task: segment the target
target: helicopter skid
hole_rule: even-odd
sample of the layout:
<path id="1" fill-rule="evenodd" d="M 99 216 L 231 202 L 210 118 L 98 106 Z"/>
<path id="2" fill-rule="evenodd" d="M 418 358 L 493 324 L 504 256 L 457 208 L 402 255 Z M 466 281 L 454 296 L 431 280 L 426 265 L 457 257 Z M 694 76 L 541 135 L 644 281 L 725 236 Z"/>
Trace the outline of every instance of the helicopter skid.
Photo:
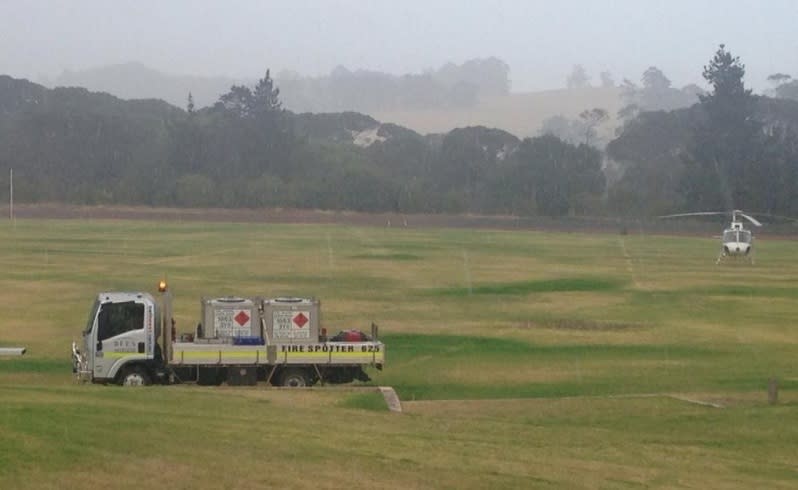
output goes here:
<path id="1" fill-rule="evenodd" d="M 729 253 L 723 248 L 717 257 L 716 264 L 720 264 L 720 263 L 730 259 L 736 260 L 747 260 L 752 266 L 754 263 L 754 256 L 753 249 L 745 252 Z"/>

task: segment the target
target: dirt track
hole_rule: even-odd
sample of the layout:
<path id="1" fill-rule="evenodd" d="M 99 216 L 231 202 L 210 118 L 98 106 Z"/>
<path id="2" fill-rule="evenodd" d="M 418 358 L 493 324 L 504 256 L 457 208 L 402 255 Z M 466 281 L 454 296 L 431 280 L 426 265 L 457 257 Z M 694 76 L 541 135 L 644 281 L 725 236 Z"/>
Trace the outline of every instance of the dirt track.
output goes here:
<path id="1" fill-rule="evenodd" d="M 377 213 L 368 213 L 349 211 L 329 211 L 275 208 L 271 209 L 220 209 L 157 208 L 140 206 L 81 206 L 52 203 L 48 204 L 23 204 L 14 206 L 14 217 L 21 219 L 106 219 L 129 220 L 183 221 L 274 223 L 342 224 L 360 226 L 427 228 L 459 228 L 585 232 L 632 234 L 674 234 L 704 236 L 719 235 L 723 227 L 723 223 L 689 221 L 663 220 L 640 221 L 632 219 L 626 220 L 618 218 L 560 218 L 466 215 Z M 798 237 L 798 227 L 792 224 L 768 225 L 756 231 L 758 236 L 793 239 Z M 0 207 L 0 216 L 5 217 L 9 215 L 8 206 Z"/>
<path id="2" fill-rule="evenodd" d="M 370 213 L 347 211 L 327 211 L 277 208 L 271 209 L 219 209 L 156 208 L 133 206 L 84 206 L 57 204 L 24 204 L 14 206 L 14 216 L 19 219 L 96 219 L 233 222 L 344 224 L 364 226 L 480 228 L 511 229 L 527 229 L 592 230 L 617 231 L 619 227 L 617 220 L 603 220 L 531 218 L 499 216 L 424 214 Z M 0 207 L 0 213 L 8 217 L 8 207 Z"/>

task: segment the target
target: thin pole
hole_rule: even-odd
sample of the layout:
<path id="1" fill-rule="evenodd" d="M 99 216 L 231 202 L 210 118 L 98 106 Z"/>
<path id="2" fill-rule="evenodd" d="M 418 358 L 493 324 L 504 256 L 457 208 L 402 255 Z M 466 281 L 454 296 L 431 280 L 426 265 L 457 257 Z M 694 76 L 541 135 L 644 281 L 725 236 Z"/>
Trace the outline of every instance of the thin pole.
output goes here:
<path id="1" fill-rule="evenodd" d="M 11 168 L 10 171 L 10 188 L 9 195 L 10 199 L 9 212 L 9 219 L 13 221 L 13 168 Z"/>

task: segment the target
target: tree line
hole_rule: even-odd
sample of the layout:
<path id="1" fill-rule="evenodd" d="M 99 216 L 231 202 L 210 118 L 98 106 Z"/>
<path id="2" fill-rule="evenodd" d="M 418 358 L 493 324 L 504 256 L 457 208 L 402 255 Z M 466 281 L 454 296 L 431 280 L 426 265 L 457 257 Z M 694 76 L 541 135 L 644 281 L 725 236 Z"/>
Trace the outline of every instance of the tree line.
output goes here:
<path id="1" fill-rule="evenodd" d="M 634 113 L 628 112 L 617 135 L 603 151 L 594 147 L 595 127 L 609 116 L 596 109 L 582 113 L 578 136 L 567 142 L 552 133 L 522 140 L 502 130 L 480 127 L 459 128 L 444 134 L 425 135 L 354 112 L 296 114 L 283 108 L 281 92 L 268 71 L 254 86 L 234 85 L 211 106 L 197 110 L 189 93 L 185 110 L 157 100 L 125 100 L 77 88 L 48 89 L 24 80 L 0 76 L 0 198 L 8 199 L 8 169 L 13 168 L 17 201 L 200 207 L 285 207 L 414 213 L 471 213 L 562 216 L 607 214 L 647 215 L 690 210 L 742 209 L 798 216 L 798 101 L 754 96 L 744 85 L 745 66 L 722 45 L 702 73 L 713 90 L 695 94 L 699 101 L 690 107 L 667 111 L 647 108 L 653 99 L 676 96 L 663 74 L 648 69 L 642 88 L 630 92 L 629 101 L 640 103 Z"/>
<path id="2" fill-rule="evenodd" d="M 277 75 L 286 105 L 296 112 L 313 111 L 331 112 L 344 110 L 367 112 L 414 109 L 435 107 L 450 108 L 474 107 L 480 97 L 508 95 L 510 89 L 509 66 L 503 61 L 495 57 L 468 60 L 462 64 L 448 63 L 436 69 L 430 69 L 418 74 L 393 75 L 381 72 L 364 70 L 350 70 L 342 66 L 335 67 L 329 75 L 320 77 L 303 77 L 296 73 L 282 72 Z"/>
<path id="3" fill-rule="evenodd" d="M 745 64 L 722 45 L 703 69 L 702 75 L 712 88 L 711 92 L 698 94 L 699 102 L 689 107 L 670 111 L 642 112 L 625 122 L 619 136 L 607 145 L 607 155 L 621 169 L 621 176 L 610 187 L 607 203 L 609 213 L 648 215 L 682 211 L 696 211 L 740 209 L 796 217 L 798 213 L 798 101 L 754 95 L 744 84 Z"/>
<path id="4" fill-rule="evenodd" d="M 7 200 L 7 169 L 14 168 L 15 200 L 31 202 L 53 201 L 86 204 L 139 204 L 156 206 L 221 207 L 287 207 L 418 213 L 451 213 L 580 214 L 599 201 L 604 191 L 600 152 L 586 145 L 571 145 L 551 136 L 521 140 L 504 131 L 480 127 L 462 128 L 443 134 L 423 136 L 400 126 L 380 123 L 370 117 L 352 112 L 325 114 L 296 114 L 282 108 L 281 93 L 268 71 L 253 87 L 234 85 L 211 107 L 197 109 L 189 93 L 185 111 L 155 99 L 126 101 L 78 88 L 47 89 L 23 80 L 0 76 L 0 196 Z"/>

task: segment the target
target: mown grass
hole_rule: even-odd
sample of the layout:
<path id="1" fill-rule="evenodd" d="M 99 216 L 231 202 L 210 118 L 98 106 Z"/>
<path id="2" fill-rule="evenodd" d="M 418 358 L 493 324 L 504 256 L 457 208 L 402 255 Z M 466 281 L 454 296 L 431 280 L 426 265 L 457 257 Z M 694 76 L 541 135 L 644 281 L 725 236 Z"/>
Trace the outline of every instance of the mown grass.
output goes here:
<path id="1" fill-rule="evenodd" d="M 798 478 L 791 453 L 798 431 L 795 317 L 796 242 L 758 241 L 757 265 L 714 265 L 717 242 L 701 238 L 504 231 L 214 223 L 21 220 L 0 225 L 0 345 L 28 347 L 25 357 L 0 360 L 0 488 L 36 488 L 169 486 L 179 488 L 482 488 L 672 486 L 700 488 L 795 487 Z M 70 378 L 69 343 L 80 335 L 93 294 L 104 289 L 151 290 L 164 275 L 172 286 L 179 332 L 191 330 L 199 318 L 199 297 L 213 295 L 303 295 L 321 297 L 327 331 L 379 324 L 388 351 L 385 371 L 370 371 L 374 385 L 391 385 L 398 391 L 406 414 L 387 413 L 379 392 L 327 387 L 297 392 L 256 388 L 154 387 L 142 390 L 76 385 Z M 768 406 L 766 388 L 770 377 L 780 379 L 780 403 Z M 673 395 L 724 406 L 720 410 L 667 397 Z"/>
<path id="2" fill-rule="evenodd" d="M 484 284 L 472 285 L 468 287 L 452 288 L 431 291 L 432 294 L 437 294 L 448 296 L 493 295 L 525 295 L 533 293 L 540 293 L 586 291 L 600 291 L 617 289 L 623 285 L 619 282 L 600 278 L 563 278 L 547 280 L 513 282 L 501 284 Z"/>
<path id="3" fill-rule="evenodd" d="M 72 368 L 69 359 L 38 358 L 27 356 L 29 357 L 11 358 L 0 360 L 0 376 L 7 373 L 45 373 L 50 374 L 61 373 Z"/>
<path id="4" fill-rule="evenodd" d="M 382 394 L 376 391 L 371 391 L 363 393 L 352 394 L 341 401 L 340 406 L 350 408 L 376 411 L 380 412 L 384 412 L 388 410 L 385 399 L 384 399 Z"/>
<path id="5" fill-rule="evenodd" d="M 351 258 L 357 259 L 378 260 L 386 260 L 390 261 L 394 260 L 399 261 L 415 260 L 419 260 L 422 258 L 417 255 L 405 253 L 390 253 L 380 254 L 374 253 L 376 254 L 360 254 L 351 256 Z"/>

